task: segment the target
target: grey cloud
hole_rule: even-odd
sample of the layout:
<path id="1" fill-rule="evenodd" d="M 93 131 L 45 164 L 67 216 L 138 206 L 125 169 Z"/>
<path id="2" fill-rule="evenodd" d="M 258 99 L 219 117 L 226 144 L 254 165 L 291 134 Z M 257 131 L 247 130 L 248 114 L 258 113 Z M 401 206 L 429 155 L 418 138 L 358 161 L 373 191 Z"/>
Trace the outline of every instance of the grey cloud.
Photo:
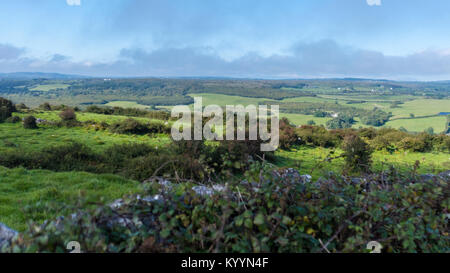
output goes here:
<path id="1" fill-rule="evenodd" d="M 55 54 L 51 57 L 50 62 L 60 62 L 67 61 L 71 58 L 70 57 L 63 55 L 59 54 Z"/>
<path id="2" fill-rule="evenodd" d="M 366 77 L 396 79 L 412 79 L 425 80 L 450 79 L 450 54 L 444 52 L 430 50 L 407 56 L 388 56 L 376 51 L 359 49 L 340 45 L 331 40 L 325 40 L 313 43 L 298 43 L 287 50 L 285 55 L 274 55 L 265 57 L 255 52 L 251 52 L 240 58 L 230 61 L 225 60 L 209 48 L 167 48 L 149 52 L 138 48 L 121 49 L 117 61 L 110 63 L 92 63 L 72 62 L 66 56 L 55 55 L 50 63 L 31 59 L 21 59 L 13 64 L 9 63 L 9 68 L 17 69 L 16 71 L 32 71 L 71 73 L 99 76 L 215 76 L 242 77 L 291 78 L 326 77 Z M 5 70 L 4 63 L 0 62 L 0 71 Z"/>
<path id="3" fill-rule="evenodd" d="M 11 45 L 5 44 L 0 44 L 0 60 L 9 60 L 16 59 L 21 55 L 24 53 L 24 49 L 15 47 Z"/>

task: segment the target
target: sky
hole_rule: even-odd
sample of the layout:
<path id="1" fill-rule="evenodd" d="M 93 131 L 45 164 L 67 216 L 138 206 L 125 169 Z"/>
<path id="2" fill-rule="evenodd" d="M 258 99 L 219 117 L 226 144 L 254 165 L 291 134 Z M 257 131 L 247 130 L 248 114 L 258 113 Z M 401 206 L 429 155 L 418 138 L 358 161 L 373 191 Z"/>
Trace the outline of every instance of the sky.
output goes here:
<path id="1" fill-rule="evenodd" d="M 400 80 L 450 80 L 450 1 L 445 0 L 224 0 L 15 0 L 0 2 L 0 73 L 19 72 L 51 72 L 106 77 L 228 77 L 251 78 L 311 78 L 344 77 L 377 78 Z"/>

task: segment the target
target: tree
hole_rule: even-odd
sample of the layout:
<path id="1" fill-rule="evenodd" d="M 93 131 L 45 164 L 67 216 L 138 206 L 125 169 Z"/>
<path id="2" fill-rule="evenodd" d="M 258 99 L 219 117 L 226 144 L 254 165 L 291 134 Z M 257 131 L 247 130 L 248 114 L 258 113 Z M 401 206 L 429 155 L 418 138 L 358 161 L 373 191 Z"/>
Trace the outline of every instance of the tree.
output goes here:
<path id="1" fill-rule="evenodd" d="M 36 123 L 36 118 L 33 116 L 28 116 L 24 118 L 23 123 L 23 127 L 26 129 L 37 129 L 38 127 Z"/>
<path id="2" fill-rule="evenodd" d="M 7 119 L 12 116 L 12 113 L 16 111 L 14 104 L 10 101 L 4 98 L 0 97 L 0 122 L 4 122 Z"/>
<path id="3" fill-rule="evenodd" d="M 51 111 L 51 105 L 47 102 L 44 103 L 38 107 L 45 111 Z"/>
<path id="4" fill-rule="evenodd" d="M 76 121 L 76 114 L 74 110 L 70 108 L 65 109 L 67 110 L 62 111 L 59 115 L 62 121 L 66 122 L 75 121 Z"/>
<path id="5" fill-rule="evenodd" d="M 424 132 L 430 135 L 434 135 L 434 131 L 433 127 L 428 127 L 430 128 L 427 128 Z"/>
<path id="6" fill-rule="evenodd" d="M 371 158 L 373 150 L 363 139 L 356 135 L 349 135 L 344 138 L 342 147 L 344 151 L 345 164 L 347 169 L 355 172 L 362 171 L 367 172 L 370 170 L 372 162 Z"/>

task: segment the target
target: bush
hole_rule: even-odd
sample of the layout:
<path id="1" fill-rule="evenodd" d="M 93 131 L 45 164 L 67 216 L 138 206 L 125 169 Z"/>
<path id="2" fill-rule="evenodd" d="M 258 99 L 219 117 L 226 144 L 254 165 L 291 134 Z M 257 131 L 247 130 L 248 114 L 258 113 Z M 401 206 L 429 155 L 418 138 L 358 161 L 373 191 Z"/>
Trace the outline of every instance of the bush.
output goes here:
<path id="1" fill-rule="evenodd" d="M 13 103 L 10 101 L 1 97 L 0 98 L 0 122 L 4 122 L 7 119 L 12 116 L 12 113 L 16 111 L 16 109 Z"/>
<path id="2" fill-rule="evenodd" d="M 363 140 L 359 137 L 355 135 L 348 135 L 344 140 L 342 147 L 344 151 L 343 155 L 345 159 L 346 166 L 345 166 L 347 170 L 358 172 L 359 171 L 363 171 L 367 172 L 370 170 L 372 162 L 371 158 L 372 150 L 370 146 Z"/>
<path id="3" fill-rule="evenodd" d="M 305 125 L 295 130 L 297 135 L 301 139 L 298 141 L 305 143 L 326 148 L 331 147 L 336 147 L 339 142 L 338 137 L 334 135 L 329 131 L 325 128 L 321 126 L 313 126 Z"/>
<path id="4" fill-rule="evenodd" d="M 291 125 L 290 124 L 289 120 L 287 118 L 283 118 L 280 120 L 279 127 L 279 134 L 280 132 L 279 140 L 280 148 L 288 150 L 289 149 L 294 145 L 299 143 L 299 140 L 297 135 L 295 132 L 295 127 Z"/>
<path id="5" fill-rule="evenodd" d="M 45 111 L 51 111 L 52 109 L 51 105 L 47 102 L 44 103 L 39 106 L 39 109 L 41 109 Z"/>
<path id="6" fill-rule="evenodd" d="M 110 128 L 112 132 L 120 134 L 132 134 L 141 135 L 149 133 L 149 129 L 143 124 L 142 124 L 134 119 L 125 119 L 124 121 L 112 124 Z"/>
<path id="7" fill-rule="evenodd" d="M 21 122 L 21 118 L 17 116 L 13 116 L 8 118 L 5 120 L 7 123 L 17 123 Z"/>
<path id="8" fill-rule="evenodd" d="M 23 119 L 23 127 L 26 129 L 37 129 L 38 127 L 36 122 L 36 118 L 33 116 L 28 116 Z"/>
<path id="9" fill-rule="evenodd" d="M 60 112 L 59 116 L 63 122 L 67 122 L 76 121 L 76 114 L 74 110 L 70 108 L 68 108 Z"/>
<path id="10" fill-rule="evenodd" d="M 155 182 L 146 184 L 146 196 L 160 195 L 164 201 L 145 202 L 133 196 L 125 199 L 120 209 L 114 210 L 107 205 L 86 210 L 76 207 L 70 210 L 76 212 L 75 216 L 43 224 L 34 224 L 7 248 L 4 252 L 64 252 L 68 240 L 78 240 L 84 252 L 113 252 L 120 253 L 137 252 L 154 253 L 166 252 L 195 253 L 199 252 L 238 253 L 324 253 L 328 251 L 332 253 L 353 252 L 367 253 L 366 246 L 369 241 L 382 241 L 383 252 L 391 253 L 406 252 L 423 253 L 448 252 L 449 241 L 447 218 L 448 197 L 445 193 L 449 181 L 427 182 L 414 175 L 399 176 L 395 171 L 361 177 L 359 184 L 348 183 L 348 177 L 331 177 L 319 183 L 304 183 L 300 177 L 280 177 L 264 164 L 255 164 L 253 168 L 257 176 L 245 175 L 249 183 L 239 185 L 239 195 L 234 184 L 227 190 L 209 197 L 202 197 L 193 192 L 191 183 L 172 184 L 174 189 L 161 193 L 161 186 Z M 259 185 L 256 191 L 253 185 Z"/>

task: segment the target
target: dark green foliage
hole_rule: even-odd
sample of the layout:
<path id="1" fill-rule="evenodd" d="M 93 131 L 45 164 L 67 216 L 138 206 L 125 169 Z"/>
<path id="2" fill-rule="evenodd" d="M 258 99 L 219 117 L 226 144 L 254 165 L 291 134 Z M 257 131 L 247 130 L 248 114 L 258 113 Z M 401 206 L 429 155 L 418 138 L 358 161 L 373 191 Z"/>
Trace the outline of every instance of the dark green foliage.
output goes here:
<path id="1" fill-rule="evenodd" d="M 155 111 L 157 110 L 152 111 L 133 108 L 111 107 L 101 107 L 95 105 L 87 107 L 86 112 L 101 114 L 108 115 L 119 115 L 123 116 L 142 117 L 146 117 L 151 119 L 170 120 L 170 113 L 166 111 Z"/>
<path id="2" fill-rule="evenodd" d="M 22 121 L 20 117 L 16 116 L 12 116 L 8 118 L 5 121 L 5 122 L 10 123 L 18 123 Z"/>
<path id="3" fill-rule="evenodd" d="M 296 133 L 302 143 L 305 143 L 310 145 L 324 147 L 326 148 L 331 147 L 335 147 L 339 141 L 338 136 L 334 135 L 329 131 L 325 128 L 321 126 L 316 126 L 304 125 L 297 129 L 296 128 Z"/>
<path id="4" fill-rule="evenodd" d="M 1 97 L 0 98 L 0 123 L 5 121 L 7 119 L 12 116 L 12 113 L 16 111 L 16 109 L 13 103 L 10 101 Z"/>
<path id="5" fill-rule="evenodd" d="M 340 115 L 340 116 L 331 120 L 327 121 L 326 125 L 328 129 L 342 129 L 351 128 L 353 123 L 355 122 L 352 116 L 344 115 Z"/>
<path id="6" fill-rule="evenodd" d="M 19 103 L 21 104 L 18 104 L 15 106 L 18 111 L 28 110 L 30 108 L 28 107 L 23 103 Z"/>
<path id="7" fill-rule="evenodd" d="M 45 111 L 51 111 L 52 109 L 51 105 L 47 102 L 44 103 L 39 106 L 39 108 Z"/>
<path id="8" fill-rule="evenodd" d="M 293 145 L 297 144 L 301 143 L 300 142 L 297 135 L 295 131 L 295 127 L 291 125 L 288 119 L 283 117 L 280 121 L 279 126 L 279 140 L 280 148 L 283 149 L 290 149 Z"/>
<path id="9" fill-rule="evenodd" d="M 76 114 L 74 110 L 70 108 L 68 108 L 64 110 L 59 114 L 59 116 L 63 122 L 71 122 L 76 121 Z"/>
<path id="10" fill-rule="evenodd" d="M 38 127 L 36 122 L 36 118 L 33 116 L 26 116 L 23 120 L 23 127 L 26 129 L 37 129 Z"/>
<path id="11" fill-rule="evenodd" d="M 362 139 L 356 135 L 349 135 L 344 138 L 342 146 L 344 152 L 343 157 L 344 155 L 346 165 L 344 169 L 357 172 L 362 171 L 366 172 L 370 171 L 372 160 L 371 161 L 372 148 Z"/>
<path id="12" fill-rule="evenodd" d="M 133 134 L 140 135 L 149 133 L 149 131 L 147 127 L 143 124 L 134 119 L 129 118 L 121 122 L 115 123 L 110 126 L 111 131 L 115 133 L 122 134 Z"/>
<path id="13" fill-rule="evenodd" d="M 360 177 L 360 183 L 348 183 L 349 177 L 329 177 L 318 183 L 303 183 L 296 177 L 279 177 L 265 164 L 255 163 L 245 177 L 249 183 L 240 185 L 230 184 L 227 191 L 204 198 L 191 191 L 192 183 L 174 184 L 174 188 L 163 194 L 164 202 L 143 202 L 134 196 L 126 198 L 123 207 L 114 211 L 108 206 L 85 211 L 76 206 L 70 210 L 77 213 L 75 217 L 48 223 L 41 227 L 35 224 L 8 248 L 4 252 L 65 252 L 66 242 L 77 239 L 83 252 L 133 252 L 156 253 L 166 252 L 197 253 L 211 252 L 228 253 L 295 253 L 356 252 L 367 253 L 366 242 L 379 241 L 383 246 L 382 251 L 387 253 L 410 252 L 421 253 L 436 252 L 447 253 L 449 244 L 448 223 L 444 216 L 447 212 L 449 200 L 445 192 L 448 188 L 448 182 L 442 178 L 427 182 L 412 174 L 401 176 L 393 170 L 386 173 Z M 161 186 L 150 181 L 146 186 L 148 190 L 144 194 L 152 196 L 160 193 Z M 119 221 L 125 219 L 128 225 L 119 225 Z M 234 198 L 238 188 L 240 198 Z M 258 191 L 254 191 L 254 184 L 259 185 Z"/>

